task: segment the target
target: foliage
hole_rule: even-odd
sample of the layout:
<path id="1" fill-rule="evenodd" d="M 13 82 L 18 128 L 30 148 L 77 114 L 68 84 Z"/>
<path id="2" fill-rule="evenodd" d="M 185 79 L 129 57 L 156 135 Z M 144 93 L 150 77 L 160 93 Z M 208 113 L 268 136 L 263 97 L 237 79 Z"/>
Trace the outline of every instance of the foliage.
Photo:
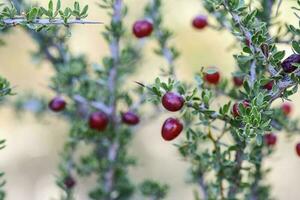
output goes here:
<path id="1" fill-rule="evenodd" d="M 219 30 L 225 29 L 231 32 L 240 43 L 242 48 L 242 52 L 234 56 L 238 67 L 233 74 L 242 77 L 244 81 L 241 88 L 231 85 L 225 77 L 216 85 L 212 85 L 207 82 L 207 74 L 212 74 L 217 72 L 202 69 L 195 76 L 194 86 L 177 80 L 175 76 L 171 76 L 167 82 L 158 77 L 153 85 L 140 84 L 147 88 L 148 99 L 157 104 L 165 93 L 171 91 L 181 95 L 184 99 L 186 105 L 180 112 L 180 118 L 185 122 L 185 139 L 176 145 L 180 153 L 191 165 L 189 172 L 191 182 L 199 185 L 204 199 L 271 199 L 270 188 L 264 181 L 269 169 L 264 169 L 262 163 L 273 151 L 273 146 L 265 143 L 266 134 L 275 131 L 286 131 L 290 134 L 298 131 L 298 120 L 292 120 L 283 112 L 282 108 L 272 106 L 273 102 L 278 99 L 287 100 L 298 91 L 299 78 L 298 61 L 290 61 L 296 69 L 292 72 L 288 72 L 284 69 L 282 61 L 286 53 L 277 49 L 277 43 L 287 43 L 292 45 L 295 54 L 299 54 L 298 40 L 299 30 L 292 25 L 283 26 L 279 23 L 273 23 L 272 20 L 277 20 L 272 15 L 274 8 L 279 7 L 281 2 L 261 0 L 259 4 L 250 5 L 246 2 L 241 0 L 204 0 L 202 2 L 207 11 L 216 18 L 218 24 L 210 26 Z M 156 13 L 161 13 L 160 8 L 162 1 L 154 0 L 146 8 L 146 16 L 155 13 L 151 18 L 156 28 L 161 30 L 162 16 Z M 158 39 L 161 46 L 169 42 L 171 32 L 162 29 L 166 36 Z M 217 98 L 226 96 L 231 100 L 220 106 Z M 271 35 L 270 28 L 277 28 L 281 30 L 276 36 Z M 265 85 L 271 81 L 273 85 L 270 91 Z M 238 109 L 238 114 L 234 114 L 234 109 Z M 196 200 L 200 196 L 195 194 Z M 247 107 L 243 102 L 247 101 Z M 293 10 L 299 11 L 298 7 Z"/>
<path id="2" fill-rule="evenodd" d="M 75 23 L 88 23 L 88 21 L 80 21 L 87 17 L 88 5 L 81 9 L 80 5 L 76 0 L 73 8 L 68 7 L 62 10 L 61 4 L 61 0 L 57 0 L 56 6 L 54 5 L 53 0 L 50 0 L 47 8 L 43 7 L 28 7 L 25 12 L 20 12 L 15 6 L 15 4 L 7 5 L 0 3 L 0 29 L 6 28 L 10 26 L 20 25 L 25 26 L 30 29 L 33 29 L 37 31 L 40 31 L 45 28 L 49 28 L 49 25 L 60 24 L 67 25 Z M 76 20 L 70 20 L 73 16 Z"/>

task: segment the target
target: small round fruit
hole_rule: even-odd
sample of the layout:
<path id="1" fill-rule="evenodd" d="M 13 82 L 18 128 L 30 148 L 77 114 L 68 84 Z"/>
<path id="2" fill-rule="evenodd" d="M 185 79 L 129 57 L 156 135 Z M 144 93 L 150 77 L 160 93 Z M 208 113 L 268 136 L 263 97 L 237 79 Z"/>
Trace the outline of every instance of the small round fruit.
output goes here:
<path id="1" fill-rule="evenodd" d="M 238 87 L 242 86 L 244 81 L 242 77 L 236 76 L 234 76 L 233 79 L 234 85 Z"/>
<path id="2" fill-rule="evenodd" d="M 217 85 L 219 83 L 220 77 L 220 73 L 214 69 L 208 69 L 205 73 L 204 77 L 205 81 L 209 83 L 210 84 Z"/>
<path id="3" fill-rule="evenodd" d="M 263 88 L 270 91 L 271 90 L 272 90 L 274 83 L 273 79 L 272 81 L 270 81 L 266 84 L 263 86 Z"/>
<path id="4" fill-rule="evenodd" d="M 129 125 L 137 125 L 139 122 L 140 121 L 139 116 L 135 113 L 131 111 L 126 111 L 128 112 L 122 113 L 122 122 Z"/>
<path id="5" fill-rule="evenodd" d="M 194 28 L 197 29 L 203 29 L 208 25 L 207 18 L 205 15 L 200 15 L 196 16 L 193 20 L 193 24 L 192 22 Z"/>
<path id="6" fill-rule="evenodd" d="M 153 31 L 153 27 L 152 23 L 146 20 L 138 20 L 140 21 L 136 21 L 133 26 L 133 31 L 134 35 L 138 38 L 143 38 L 151 35 L 152 31 Z"/>
<path id="7" fill-rule="evenodd" d="M 64 110 L 66 106 L 66 104 L 65 100 L 61 97 L 58 96 L 54 98 L 49 102 L 49 105 L 48 105 L 51 110 L 55 112 L 58 112 Z"/>
<path id="8" fill-rule="evenodd" d="M 292 105 L 291 104 L 286 102 L 287 103 L 283 103 L 281 106 L 281 109 L 283 113 L 287 116 L 292 112 Z"/>
<path id="9" fill-rule="evenodd" d="M 68 189 L 72 189 L 76 184 L 76 182 L 73 177 L 69 176 L 67 176 L 64 180 L 64 186 Z"/>
<path id="10" fill-rule="evenodd" d="M 204 15 L 199 15 L 195 17 L 192 22 L 193 27 L 197 29 L 203 29 L 208 25 L 208 21 L 206 16 Z"/>
<path id="11" fill-rule="evenodd" d="M 179 94 L 172 92 L 166 92 L 162 98 L 162 103 L 165 108 L 169 111 L 174 112 L 178 111 L 182 108 L 184 104 L 184 100 L 182 96 Z"/>
<path id="12" fill-rule="evenodd" d="M 296 151 L 299 157 L 300 157 L 300 144 L 299 142 L 296 146 Z"/>
<path id="13" fill-rule="evenodd" d="M 96 130 L 101 131 L 105 130 L 108 124 L 109 120 L 107 115 L 103 112 L 95 112 L 91 114 L 89 118 L 89 124 L 90 128 Z"/>
<path id="14" fill-rule="evenodd" d="M 250 47 L 251 43 L 252 42 L 248 39 L 245 39 L 245 42 L 246 46 Z"/>
<path id="15" fill-rule="evenodd" d="M 294 64 L 300 64 L 300 55 L 298 54 L 294 54 L 290 56 L 284 60 L 281 64 L 282 67 L 284 72 L 289 73 L 295 72 L 294 71 L 298 68 L 295 66 L 292 65 Z"/>
<path id="16" fill-rule="evenodd" d="M 240 116 L 239 108 L 239 104 L 241 103 L 237 102 L 233 105 L 232 112 L 233 116 L 236 117 Z M 243 100 L 242 104 L 244 108 L 246 108 L 250 107 L 250 105 L 249 101 L 245 100 Z"/>
<path id="17" fill-rule="evenodd" d="M 174 118 L 168 118 L 164 123 L 162 127 L 161 133 L 164 140 L 169 141 L 170 141 L 176 138 L 180 134 L 183 129 L 183 125 L 178 119 Z"/>
<path id="18" fill-rule="evenodd" d="M 277 140 L 277 136 L 276 135 L 272 133 L 267 133 L 269 134 L 264 135 L 264 139 L 265 143 L 269 146 L 274 146 L 276 144 Z"/>

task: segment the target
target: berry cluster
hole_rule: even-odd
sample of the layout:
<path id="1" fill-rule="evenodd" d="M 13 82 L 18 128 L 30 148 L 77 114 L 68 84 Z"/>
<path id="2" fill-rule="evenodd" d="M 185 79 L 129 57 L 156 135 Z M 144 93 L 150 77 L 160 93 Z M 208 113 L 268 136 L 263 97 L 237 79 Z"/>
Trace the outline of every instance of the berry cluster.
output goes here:
<path id="1" fill-rule="evenodd" d="M 94 112 L 90 114 L 88 122 L 90 128 L 99 131 L 105 131 L 109 123 L 109 115 L 104 112 L 100 111 L 96 112 Z M 49 103 L 49 108 L 54 112 L 58 112 L 63 111 L 66 107 L 67 103 L 66 102 L 62 97 L 58 96 L 52 99 Z M 124 124 L 131 125 L 136 125 L 140 122 L 139 116 L 135 113 L 131 111 L 129 111 L 121 113 L 121 119 Z"/>

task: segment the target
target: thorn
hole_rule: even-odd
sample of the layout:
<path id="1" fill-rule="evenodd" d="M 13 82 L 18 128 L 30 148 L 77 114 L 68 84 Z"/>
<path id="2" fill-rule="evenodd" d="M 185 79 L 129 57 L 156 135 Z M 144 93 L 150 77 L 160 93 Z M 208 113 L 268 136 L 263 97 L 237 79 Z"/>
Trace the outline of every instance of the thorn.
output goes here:
<path id="1" fill-rule="evenodd" d="M 143 87 L 147 87 L 142 83 L 137 81 L 134 81 L 135 83 Z"/>

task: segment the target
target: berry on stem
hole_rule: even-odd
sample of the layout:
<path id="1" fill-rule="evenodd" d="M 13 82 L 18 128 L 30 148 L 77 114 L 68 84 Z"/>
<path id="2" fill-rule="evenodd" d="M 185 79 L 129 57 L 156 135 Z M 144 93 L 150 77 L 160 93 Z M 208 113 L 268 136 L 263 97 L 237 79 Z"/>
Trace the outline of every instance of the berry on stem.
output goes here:
<path id="1" fill-rule="evenodd" d="M 243 85 L 244 79 L 243 78 L 238 76 L 234 76 L 233 79 L 234 85 L 238 87 L 239 87 Z"/>
<path id="2" fill-rule="evenodd" d="M 239 108 L 239 104 L 241 103 L 237 102 L 233 105 L 232 112 L 233 116 L 236 117 L 240 116 Z M 249 101 L 245 100 L 243 100 L 242 104 L 244 108 L 246 108 L 250 107 L 250 105 Z"/>
<path id="3" fill-rule="evenodd" d="M 66 106 L 66 104 L 65 100 L 61 97 L 58 96 L 54 98 L 49 102 L 49 105 L 48 105 L 51 110 L 55 112 L 58 112 L 64 110 Z"/>
<path id="4" fill-rule="evenodd" d="M 126 111 L 128 112 L 122 113 L 122 122 L 129 125 L 137 125 L 139 122 L 140 121 L 139 116 L 135 113 L 131 111 Z"/>
<path id="5" fill-rule="evenodd" d="M 284 60 L 281 64 L 282 67 L 284 72 L 289 73 L 295 72 L 294 71 L 298 68 L 292 64 L 300 64 L 300 55 L 298 54 L 294 54 L 290 56 Z"/>
<path id="6" fill-rule="evenodd" d="M 152 31 L 153 31 L 153 27 L 152 23 L 146 20 L 138 20 L 140 21 L 136 21 L 133 26 L 133 34 L 138 38 L 143 38 L 148 36 L 151 35 Z"/>
<path id="7" fill-rule="evenodd" d="M 287 103 L 283 103 L 281 106 L 281 109 L 283 113 L 287 116 L 292 112 L 292 105 L 291 104 L 286 102 Z"/>
<path id="8" fill-rule="evenodd" d="M 205 72 L 204 77 L 205 81 L 209 83 L 210 84 L 217 85 L 219 82 L 220 78 L 220 74 L 217 70 L 213 68 L 210 68 Z"/>
<path id="9" fill-rule="evenodd" d="M 169 111 L 174 112 L 178 111 L 182 108 L 184 104 L 184 100 L 182 96 L 179 94 L 172 92 L 166 92 L 162 98 L 162 103 L 165 108 Z"/>
<path id="10" fill-rule="evenodd" d="M 67 176 L 66 178 L 65 176 L 64 182 L 64 186 L 68 189 L 72 189 L 76 184 L 76 182 L 73 177 L 69 176 Z"/>
<path id="11" fill-rule="evenodd" d="M 245 43 L 249 48 L 251 44 L 251 42 L 247 37 L 245 40 Z"/>
<path id="12" fill-rule="evenodd" d="M 174 118 L 168 118 L 164 123 L 162 127 L 161 133 L 164 140 L 169 141 L 170 141 L 176 138 L 180 134 L 183 129 L 183 125 L 178 119 Z"/>
<path id="13" fill-rule="evenodd" d="M 208 21 L 206 16 L 204 15 L 199 15 L 197 16 L 193 19 L 192 24 L 195 29 L 203 29 L 208 25 Z"/>
<path id="14" fill-rule="evenodd" d="M 276 144 L 277 140 L 277 136 L 273 133 L 269 133 L 265 135 L 264 134 L 264 139 L 265 143 L 269 146 L 274 146 Z"/>
<path id="15" fill-rule="evenodd" d="M 270 91 L 271 90 L 272 90 L 274 83 L 274 81 L 272 80 L 270 81 L 266 84 L 263 86 L 263 88 Z"/>
<path id="16" fill-rule="evenodd" d="M 95 112 L 91 114 L 89 118 L 89 126 L 91 129 L 95 129 L 96 130 L 101 131 L 105 130 L 108 124 L 108 122 L 109 120 L 107 115 L 103 112 Z"/>
<path id="17" fill-rule="evenodd" d="M 299 142 L 296 146 L 296 151 L 299 157 L 300 157 L 300 144 Z"/>

